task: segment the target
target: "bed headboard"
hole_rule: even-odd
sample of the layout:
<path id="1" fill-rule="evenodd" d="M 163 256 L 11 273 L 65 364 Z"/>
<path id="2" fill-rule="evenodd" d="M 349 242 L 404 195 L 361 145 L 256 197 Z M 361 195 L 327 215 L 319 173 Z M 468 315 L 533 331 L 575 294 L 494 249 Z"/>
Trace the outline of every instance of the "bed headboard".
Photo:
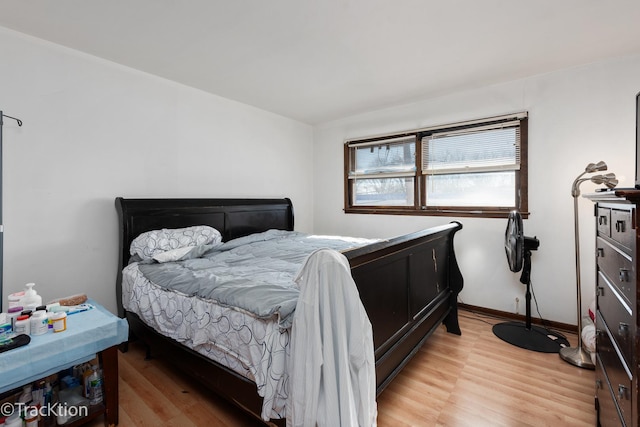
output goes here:
<path id="1" fill-rule="evenodd" d="M 122 269 L 128 264 L 130 256 L 129 250 L 132 240 L 143 232 L 163 228 L 179 228 L 197 225 L 209 225 L 221 232 L 224 241 L 271 229 L 294 230 L 294 219 L 292 202 L 289 198 L 279 199 L 128 199 L 117 197 L 115 202 L 119 223 L 119 240 L 118 273 L 116 286 L 118 314 L 124 316 L 121 295 Z"/>

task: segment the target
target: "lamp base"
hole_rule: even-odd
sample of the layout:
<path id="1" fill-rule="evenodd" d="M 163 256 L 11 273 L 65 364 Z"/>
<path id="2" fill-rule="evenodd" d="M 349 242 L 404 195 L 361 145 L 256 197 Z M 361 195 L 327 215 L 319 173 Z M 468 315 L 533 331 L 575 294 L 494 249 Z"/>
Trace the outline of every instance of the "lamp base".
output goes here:
<path id="1" fill-rule="evenodd" d="M 592 363 L 590 355 L 581 347 L 568 347 L 560 350 L 559 354 L 562 359 L 569 363 L 578 367 L 591 370 L 595 369 L 595 365 Z"/>

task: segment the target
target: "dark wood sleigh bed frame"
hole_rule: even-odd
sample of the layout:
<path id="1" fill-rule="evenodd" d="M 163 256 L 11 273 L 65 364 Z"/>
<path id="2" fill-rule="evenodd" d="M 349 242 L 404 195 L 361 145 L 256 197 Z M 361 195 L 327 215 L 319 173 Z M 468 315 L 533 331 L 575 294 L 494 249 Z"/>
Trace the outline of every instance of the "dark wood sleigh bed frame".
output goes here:
<path id="1" fill-rule="evenodd" d="M 344 253 L 350 264 L 353 277 L 373 328 L 377 392 L 378 396 L 441 323 L 449 333 L 459 334 L 457 296 L 463 286 L 463 279 L 456 260 L 453 242 L 455 233 L 463 227 L 459 222 L 452 223 L 382 241 Z M 224 241 L 269 229 L 294 230 L 293 206 L 289 199 L 132 199 L 116 198 L 115 203 L 119 221 L 119 255 L 116 287 L 118 314 L 128 320 L 131 336 L 143 341 L 155 355 L 161 354 L 211 390 L 259 418 L 262 404 L 254 383 L 227 368 L 172 340 L 161 335 L 141 321 L 137 315 L 125 311 L 122 304 L 122 270 L 129 262 L 131 241 L 142 232 L 164 228 L 179 228 L 196 225 L 208 225 L 220 230 Z M 284 420 L 271 420 L 278 425 L 284 425 Z"/>

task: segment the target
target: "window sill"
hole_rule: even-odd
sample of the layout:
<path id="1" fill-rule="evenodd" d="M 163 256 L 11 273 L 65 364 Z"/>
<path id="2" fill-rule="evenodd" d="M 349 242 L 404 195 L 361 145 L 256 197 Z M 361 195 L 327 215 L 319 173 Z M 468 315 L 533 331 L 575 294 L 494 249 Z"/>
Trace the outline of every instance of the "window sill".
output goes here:
<path id="1" fill-rule="evenodd" d="M 432 208 L 420 210 L 412 208 L 367 207 L 357 207 L 344 208 L 344 212 L 348 214 L 369 214 L 392 215 L 425 216 L 463 217 L 488 218 L 508 218 L 509 212 L 513 209 L 472 209 L 450 208 Z M 528 218 L 530 212 L 520 212 L 524 219 Z"/>

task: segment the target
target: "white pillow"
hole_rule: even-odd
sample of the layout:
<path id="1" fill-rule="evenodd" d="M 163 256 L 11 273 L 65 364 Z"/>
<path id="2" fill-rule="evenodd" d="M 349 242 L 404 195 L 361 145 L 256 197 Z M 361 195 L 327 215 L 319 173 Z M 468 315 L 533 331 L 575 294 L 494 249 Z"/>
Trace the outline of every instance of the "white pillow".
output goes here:
<path id="1" fill-rule="evenodd" d="M 152 257 L 155 260 L 160 263 L 170 262 L 177 261 L 186 260 L 199 257 L 205 252 L 210 249 L 216 245 L 201 245 L 199 246 L 189 246 L 158 253 Z"/>
<path id="2" fill-rule="evenodd" d="M 132 241 L 130 248 L 130 255 L 138 255 L 141 259 L 146 260 L 153 258 L 156 255 L 164 252 L 187 247 L 194 247 L 204 245 L 219 245 L 222 241 L 222 237 L 219 231 L 212 227 L 202 225 L 176 229 L 168 229 L 152 230 L 141 234 Z"/>

